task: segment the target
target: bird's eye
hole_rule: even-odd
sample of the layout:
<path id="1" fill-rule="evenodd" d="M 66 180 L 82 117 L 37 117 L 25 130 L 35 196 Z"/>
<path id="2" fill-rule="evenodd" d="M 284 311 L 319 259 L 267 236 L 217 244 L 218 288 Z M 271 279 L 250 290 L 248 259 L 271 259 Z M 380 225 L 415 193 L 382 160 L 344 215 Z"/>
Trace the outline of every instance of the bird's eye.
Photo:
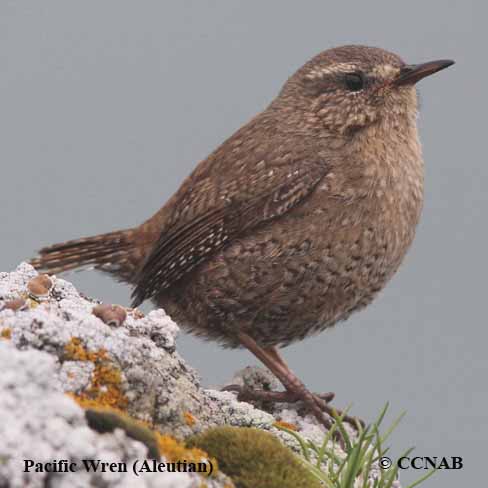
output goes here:
<path id="1" fill-rule="evenodd" d="M 345 84 L 347 88 L 351 91 L 358 91 L 363 89 L 364 87 L 364 78 L 362 74 L 360 73 L 348 73 L 346 74 L 345 75 Z"/>

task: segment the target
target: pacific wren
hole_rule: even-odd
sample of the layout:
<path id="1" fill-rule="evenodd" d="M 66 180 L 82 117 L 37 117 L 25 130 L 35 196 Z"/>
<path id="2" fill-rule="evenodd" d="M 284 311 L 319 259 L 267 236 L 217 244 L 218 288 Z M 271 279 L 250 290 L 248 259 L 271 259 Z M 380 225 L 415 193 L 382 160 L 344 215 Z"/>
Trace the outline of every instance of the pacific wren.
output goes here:
<path id="1" fill-rule="evenodd" d="M 321 52 L 292 75 L 269 106 L 235 133 L 204 160 L 200 162 L 179 189 L 157 213 L 138 227 L 45 247 L 31 264 L 53 274 L 89 264 L 133 285 L 134 307 L 149 298 L 192 332 L 230 348 L 247 347 L 282 381 L 285 392 L 240 392 L 250 397 L 283 400 L 303 400 L 321 422 L 330 427 L 330 397 L 311 393 L 286 365 L 276 349 L 323 330 L 369 304 L 398 268 L 413 239 L 423 201 L 423 163 L 417 131 L 417 99 L 415 82 L 453 64 L 449 59 L 414 65 L 405 64 L 398 56 L 380 49 L 362 46 L 344 46 Z"/>

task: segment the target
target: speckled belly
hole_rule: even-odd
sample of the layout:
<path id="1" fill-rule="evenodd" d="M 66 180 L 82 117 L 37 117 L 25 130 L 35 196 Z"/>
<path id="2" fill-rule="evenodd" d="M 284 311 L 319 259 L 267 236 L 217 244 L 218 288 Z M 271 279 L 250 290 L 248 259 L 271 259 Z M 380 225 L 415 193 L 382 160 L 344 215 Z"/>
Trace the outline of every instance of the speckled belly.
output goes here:
<path id="1" fill-rule="evenodd" d="M 208 339 L 216 340 L 228 347 L 240 347 L 235 334 L 240 330 L 245 331 L 263 346 L 286 345 L 329 327 L 346 318 L 354 311 L 367 305 L 383 287 L 399 265 L 406 249 L 389 249 L 395 247 L 390 228 L 386 233 L 380 219 L 367 218 L 368 226 L 356 219 L 355 225 L 341 214 L 334 217 L 336 222 L 325 222 L 320 212 L 313 218 L 307 217 L 307 228 L 302 227 L 304 220 L 298 215 L 289 216 L 285 225 L 265 227 L 251 236 L 237 240 L 200 268 L 191 277 L 158 301 L 180 323 L 194 333 Z M 335 228 L 333 236 L 326 230 Z"/>

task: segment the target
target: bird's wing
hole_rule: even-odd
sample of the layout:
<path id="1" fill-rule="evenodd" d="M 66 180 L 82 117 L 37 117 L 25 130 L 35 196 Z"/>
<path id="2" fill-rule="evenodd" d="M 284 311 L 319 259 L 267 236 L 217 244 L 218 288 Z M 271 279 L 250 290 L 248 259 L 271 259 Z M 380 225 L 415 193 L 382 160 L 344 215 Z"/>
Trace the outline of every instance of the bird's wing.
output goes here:
<path id="1" fill-rule="evenodd" d="M 265 161 L 258 159 L 258 163 L 246 166 L 247 172 L 239 172 L 237 167 L 232 168 L 235 176 L 222 175 L 223 181 L 218 185 L 209 188 L 208 176 L 203 172 L 198 177 L 198 170 L 191 176 L 193 180 L 182 186 L 175 204 L 175 210 L 169 226 L 165 227 L 136 277 L 136 286 L 132 294 L 133 306 L 137 306 L 145 300 L 153 297 L 159 292 L 167 288 L 244 232 L 266 221 L 279 217 L 305 200 L 326 173 L 327 169 L 325 162 L 311 162 L 299 157 L 292 157 L 288 152 L 288 157 L 279 164 L 267 165 Z"/>

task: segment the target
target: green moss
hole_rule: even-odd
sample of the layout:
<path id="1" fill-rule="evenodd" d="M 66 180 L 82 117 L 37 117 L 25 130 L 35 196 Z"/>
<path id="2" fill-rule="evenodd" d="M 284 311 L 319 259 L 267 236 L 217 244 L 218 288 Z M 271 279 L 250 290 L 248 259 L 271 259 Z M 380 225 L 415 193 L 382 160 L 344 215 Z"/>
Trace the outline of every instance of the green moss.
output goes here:
<path id="1" fill-rule="evenodd" d="M 148 456 L 153 459 L 160 459 L 158 441 L 154 432 L 137 421 L 126 415 L 109 409 L 97 409 L 89 408 L 85 410 L 85 415 L 89 427 L 98 432 L 103 433 L 113 432 L 117 428 L 124 430 L 127 436 L 142 443 L 148 447 Z"/>
<path id="2" fill-rule="evenodd" d="M 187 445 L 191 447 L 198 447 L 217 459 L 220 469 L 226 474 L 231 477 L 237 488 L 254 488 L 258 487 L 275 488 L 318 488 L 322 486 L 303 465 L 297 457 L 273 435 L 258 429 L 251 428 L 220 427 L 211 429 L 188 440 Z"/>

